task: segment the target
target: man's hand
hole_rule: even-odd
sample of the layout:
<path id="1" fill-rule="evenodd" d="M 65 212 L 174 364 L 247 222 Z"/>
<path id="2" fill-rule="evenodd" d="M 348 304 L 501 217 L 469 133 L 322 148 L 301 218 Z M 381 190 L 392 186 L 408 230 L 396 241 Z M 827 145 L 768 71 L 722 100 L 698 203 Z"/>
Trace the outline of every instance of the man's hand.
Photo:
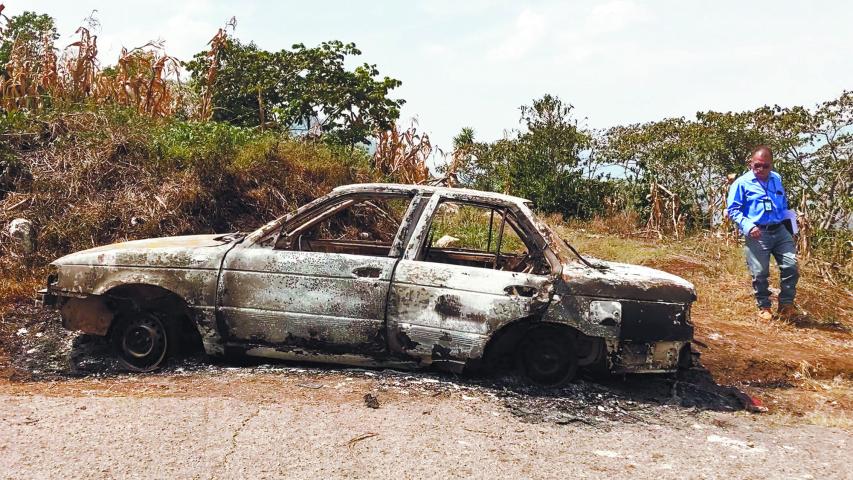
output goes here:
<path id="1" fill-rule="evenodd" d="M 761 237 L 761 233 L 760 229 L 756 226 L 750 230 L 748 234 L 751 238 L 755 239 L 759 239 Z"/>

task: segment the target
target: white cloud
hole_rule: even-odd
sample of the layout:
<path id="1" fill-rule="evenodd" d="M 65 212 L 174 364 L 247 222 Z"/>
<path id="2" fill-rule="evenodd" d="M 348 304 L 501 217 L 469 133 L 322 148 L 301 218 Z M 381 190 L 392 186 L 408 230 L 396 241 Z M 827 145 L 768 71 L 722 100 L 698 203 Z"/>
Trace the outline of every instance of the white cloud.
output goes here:
<path id="1" fill-rule="evenodd" d="M 466 0 L 462 1 L 456 0 L 429 0 L 431 1 L 418 2 L 417 7 L 422 11 L 429 15 L 446 17 L 453 16 L 464 16 L 484 13 L 509 3 L 505 0 Z"/>
<path id="2" fill-rule="evenodd" d="M 628 0 L 617 0 L 594 6 L 588 10 L 573 27 L 567 28 L 556 35 L 555 42 L 560 48 L 555 49 L 554 59 L 557 64 L 609 63 L 619 71 L 621 66 L 638 65 L 644 69 L 649 61 L 657 65 L 669 63 L 668 57 L 670 53 L 676 53 L 678 58 L 684 58 L 677 49 L 659 46 L 644 40 L 648 32 L 628 32 L 631 27 L 650 21 L 653 17 L 645 7 Z M 564 17 L 571 17 L 564 12 Z"/>
<path id="3" fill-rule="evenodd" d="M 643 7 L 630 0 L 616 0 L 594 7 L 586 19 L 585 30 L 587 34 L 598 34 L 616 32 L 624 29 L 629 25 L 646 21 L 651 17 L 648 11 Z"/>
<path id="4" fill-rule="evenodd" d="M 404 82 L 393 94 L 407 100 L 403 118 L 416 114 L 436 145 L 448 146 L 460 127 L 473 126 L 482 140 L 499 138 L 505 128 L 517 126 L 518 106 L 549 91 L 572 103 L 595 127 L 692 114 L 700 109 L 734 110 L 752 108 L 765 104 L 808 105 L 831 98 L 850 88 L 853 77 L 853 31 L 848 24 L 853 15 L 853 2 L 829 1 L 824 9 L 791 0 L 692 2 L 680 0 L 526 0 L 434 0 L 405 4 L 391 0 L 370 2 L 370 9 L 357 2 L 303 2 L 297 10 L 289 3 L 266 0 L 249 0 L 239 3 L 220 0 L 128 0 L 124 2 L 27 0 L 8 4 L 7 16 L 31 9 L 56 16 L 62 38 L 56 45 L 63 47 L 77 38 L 72 34 L 84 16 L 96 8 L 103 26 L 98 43 L 103 63 L 114 63 L 121 45 L 133 47 L 159 37 L 165 39 L 168 53 L 185 59 L 200 50 L 229 16 L 238 15 L 237 37 L 273 51 L 299 41 L 309 44 L 332 38 L 355 42 L 365 51 L 364 60 L 378 64 L 381 71 Z M 756 17 L 770 25 L 758 34 L 742 34 L 754 30 Z"/>
<path id="5" fill-rule="evenodd" d="M 421 46 L 421 53 L 426 56 L 431 57 L 435 57 L 442 58 L 446 57 L 451 54 L 451 51 L 446 45 L 438 43 L 428 43 Z"/>
<path id="6" fill-rule="evenodd" d="M 488 57 L 493 60 L 515 60 L 520 58 L 539 45 L 541 41 L 547 34 L 548 24 L 546 17 L 530 9 L 525 9 L 517 17 L 513 31 L 496 47 L 489 51 Z"/>

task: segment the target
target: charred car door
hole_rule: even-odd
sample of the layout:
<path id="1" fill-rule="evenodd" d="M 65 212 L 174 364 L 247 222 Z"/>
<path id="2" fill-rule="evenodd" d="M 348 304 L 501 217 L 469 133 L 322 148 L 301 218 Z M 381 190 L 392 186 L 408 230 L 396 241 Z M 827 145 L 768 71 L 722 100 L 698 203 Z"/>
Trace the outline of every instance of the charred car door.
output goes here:
<path id="1" fill-rule="evenodd" d="M 535 238 L 532 225 L 510 205 L 475 203 L 451 196 L 433 195 L 413 232 L 403 257 L 396 268 L 389 297 L 388 313 L 389 345 L 392 353 L 413 359 L 423 364 L 441 363 L 447 368 L 460 370 L 467 361 L 481 358 L 486 344 L 493 333 L 508 323 L 542 312 L 550 301 L 553 281 L 552 266 L 542 254 L 544 239 Z"/>
<path id="2" fill-rule="evenodd" d="M 401 244 L 413 195 L 350 194 L 334 197 L 285 223 L 275 240 L 268 245 L 258 244 L 235 249 L 224 260 L 220 285 L 219 315 L 229 342 L 264 347 L 274 347 L 280 351 L 294 351 L 377 355 L 387 350 L 384 324 L 387 296 L 392 273 L 402 251 Z"/>

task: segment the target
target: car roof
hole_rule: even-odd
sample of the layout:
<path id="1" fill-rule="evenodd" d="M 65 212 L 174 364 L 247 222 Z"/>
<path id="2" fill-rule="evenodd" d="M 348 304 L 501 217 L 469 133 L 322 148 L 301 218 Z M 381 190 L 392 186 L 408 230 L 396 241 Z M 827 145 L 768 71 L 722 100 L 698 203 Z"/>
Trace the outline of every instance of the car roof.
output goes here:
<path id="1" fill-rule="evenodd" d="M 492 200 L 496 200 L 509 203 L 522 204 L 531 204 L 529 200 L 511 195 L 470 189 L 424 185 L 410 184 L 380 183 L 366 183 L 362 184 L 355 184 L 340 186 L 333 189 L 333 192 L 342 193 L 356 193 L 360 192 L 383 193 L 408 193 L 415 192 L 431 194 L 438 193 L 453 197 L 468 197 L 465 199 L 487 201 Z"/>

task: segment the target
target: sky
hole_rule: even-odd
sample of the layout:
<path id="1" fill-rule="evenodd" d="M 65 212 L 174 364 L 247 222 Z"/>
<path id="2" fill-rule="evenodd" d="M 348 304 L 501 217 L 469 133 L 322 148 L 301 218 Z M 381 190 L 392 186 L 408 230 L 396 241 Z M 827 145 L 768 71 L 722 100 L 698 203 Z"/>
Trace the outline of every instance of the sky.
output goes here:
<path id="1" fill-rule="evenodd" d="M 466 126 L 474 129 L 478 140 L 494 141 L 519 126 L 519 107 L 549 92 L 572 104 L 580 124 L 594 129 L 679 116 L 691 117 L 698 111 L 749 110 L 767 104 L 812 106 L 853 88 L 853 2 L 633 0 L 571 1 L 438 0 L 424 1 L 254 1 L 228 2 L 211 0 L 77 1 L 5 0 L 7 16 L 27 10 L 50 14 L 56 19 L 62 47 L 74 41 L 74 31 L 93 10 L 101 25 L 97 30 L 100 62 L 105 66 L 115 62 L 122 46 L 130 48 L 163 39 L 168 53 L 185 61 L 204 48 L 212 36 L 232 15 L 238 20 L 234 35 L 268 50 L 287 48 L 297 42 L 310 46 L 332 39 L 355 43 L 363 53 L 359 61 L 378 65 L 380 72 L 404 82 L 391 96 L 407 100 L 400 121 L 407 125 L 415 118 L 420 131 L 428 132 L 434 146 L 450 151 L 453 136 Z"/>

